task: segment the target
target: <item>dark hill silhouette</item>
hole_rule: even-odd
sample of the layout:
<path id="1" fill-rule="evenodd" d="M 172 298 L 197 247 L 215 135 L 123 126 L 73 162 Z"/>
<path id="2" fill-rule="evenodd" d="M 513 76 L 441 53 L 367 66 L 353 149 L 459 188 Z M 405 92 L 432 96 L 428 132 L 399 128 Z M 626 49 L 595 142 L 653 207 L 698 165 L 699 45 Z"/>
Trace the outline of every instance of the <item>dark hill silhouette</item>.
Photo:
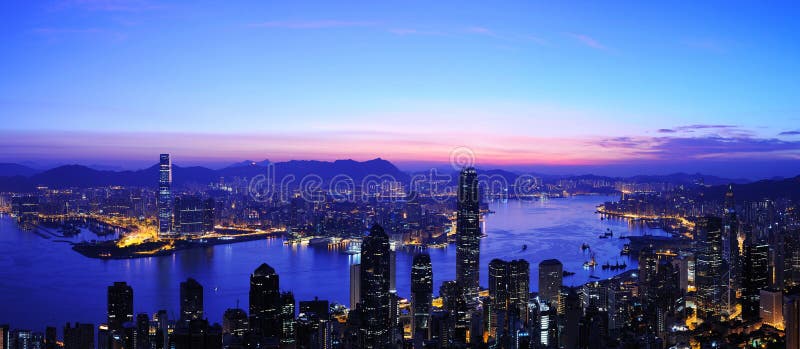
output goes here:
<path id="1" fill-rule="evenodd" d="M 53 188 L 80 188 L 118 185 L 123 186 L 156 187 L 158 179 L 158 165 L 135 171 L 110 171 L 98 170 L 82 165 L 65 165 L 28 176 L 0 176 L 0 191 L 24 192 L 34 190 L 38 185 Z M 295 175 L 295 184 L 307 175 L 316 174 L 326 181 L 337 175 L 343 174 L 352 177 L 358 184 L 365 177 L 372 174 L 379 175 L 389 175 L 400 181 L 409 181 L 409 176 L 384 159 L 374 159 L 368 161 L 360 162 L 352 160 L 338 160 L 333 162 L 319 161 L 292 161 L 275 163 L 274 167 L 277 180 L 288 175 Z M 198 166 L 184 167 L 173 165 L 173 184 L 178 188 L 189 185 L 203 185 L 218 181 L 220 177 L 231 178 L 236 177 L 247 178 L 266 173 L 266 166 L 252 162 L 242 166 L 232 166 L 217 170 Z"/>
<path id="2" fill-rule="evenodd" d="M 800 176 L 791 178 L 772 180 L 765 180 L 744 184 L 734 184 L 733 191 L 737 202 L 752 201 L 756 201 L 765 198 L 786 198 L 796 201 L 800 200 Z M 728 185 L 720 185 L 706 188 L 702 192 L 706 198 L 723 198 L 728 189 Z"/>
<path id="3" fill-rule="evenodd" d="M 0 163 L 0 177 L 4 177 L 23 176 L 25 177 L 33 175 L 41 171 L 20 164 L 12 163 Z"/>

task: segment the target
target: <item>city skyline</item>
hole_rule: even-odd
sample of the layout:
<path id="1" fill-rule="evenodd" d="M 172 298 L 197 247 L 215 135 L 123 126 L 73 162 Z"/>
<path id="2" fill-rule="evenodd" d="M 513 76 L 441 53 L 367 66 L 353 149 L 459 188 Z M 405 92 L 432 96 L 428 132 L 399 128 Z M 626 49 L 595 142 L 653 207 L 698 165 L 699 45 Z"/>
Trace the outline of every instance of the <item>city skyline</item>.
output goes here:
<path id="1" fill-rule="evenodd" d="M 0 349 L 518 349 L 739 348 L 800 349 L 800 78 L 800 2 L 558 2 L 511 0 L 498 2 L 428 1 L 313 1 L 43 0 L 0 2 L 0 29 L 3 33 L 0 78 Z"/>
<path id="2" fill-rule="evenodd" d="M 43 165 L 78 163 L 129 168 L 150 165 L 150 153 L 167 151 L 191 165 L 219 166 L 242 160 L 318 160 L 386 158 L 409 170 L 446 162 L 449 151 L 458 145 L 472 148 L 482 165 L 498 167 L 538 169 L 554 172 L 615 174 L 696 172 L 755 178 L 800 173 L 800 129 L 798 83 L 791 72 L 797 71 L 800 51 L 793 37 L 797 7 L 789 2 L 768 7 L 754 4 L 559 4 L 507 2 L 490 7 L 449 3 L 319 4 L 240 3 L 218 8 L 209 4 L 130 0 L 3 3 L 10 53 L 1 58 L 5 80 L 0 82 L 1 162 L 25 162 Z"/>

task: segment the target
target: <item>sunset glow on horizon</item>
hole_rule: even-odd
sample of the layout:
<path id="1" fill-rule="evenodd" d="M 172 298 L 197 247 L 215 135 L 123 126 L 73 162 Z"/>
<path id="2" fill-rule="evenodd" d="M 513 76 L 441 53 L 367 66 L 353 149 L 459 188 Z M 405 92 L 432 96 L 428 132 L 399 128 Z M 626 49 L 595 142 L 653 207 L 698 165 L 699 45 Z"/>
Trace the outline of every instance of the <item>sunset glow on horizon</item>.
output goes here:
<path id="1" fill-rule="evenodd" d="M 0 59 L 0 162 L 25 163 L 41 167 L 72 163 L 132 169 L 152 165 L 155 153 L 171 152 L 179 163 L 217 167 L 244 160 L 320 160 L 385 158 L 407 170 L 445 163 L 455 147 L 468 147 L 483 166 L 595 172 L 598 166 L 611 166 L 606 173 L 697 171 L 757 178 L 778 169 L 783 176 L 800 171 L 800 82 L 795 78 L 800 62 L 800 46 L 792 34 L 798 31 L 796 4 L 789 3 L 768 7 L 757 4 L 647 4 L 624 2 L 610 4 L 505 2 L 486 6 L 458 2 L 306 3 L 241 2 L 223 5 L 147 0 L 57 0 L 1 4 L 8 51 Z"/>

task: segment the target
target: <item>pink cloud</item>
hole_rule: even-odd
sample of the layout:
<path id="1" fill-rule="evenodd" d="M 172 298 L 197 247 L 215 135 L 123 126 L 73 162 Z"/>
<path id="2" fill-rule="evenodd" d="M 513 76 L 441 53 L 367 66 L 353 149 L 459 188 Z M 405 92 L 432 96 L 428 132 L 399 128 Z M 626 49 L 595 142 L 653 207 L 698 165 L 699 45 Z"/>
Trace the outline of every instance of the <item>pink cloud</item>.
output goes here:
<path id="1" fill-rule="evenodd" d="M 493 31 L 487 28 L 479 26 L 474 26 L 466 29 L 466 32 L 475 34 L 488 35 L 494 35 Z"/>

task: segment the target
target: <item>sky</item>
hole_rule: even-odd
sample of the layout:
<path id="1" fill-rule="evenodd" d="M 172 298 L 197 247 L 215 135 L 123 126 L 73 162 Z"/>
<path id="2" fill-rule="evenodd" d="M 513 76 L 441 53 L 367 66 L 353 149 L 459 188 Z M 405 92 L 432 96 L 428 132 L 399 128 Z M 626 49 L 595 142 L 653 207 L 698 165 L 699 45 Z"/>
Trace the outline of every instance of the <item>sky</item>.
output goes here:
<path id="1" fill-rule="evenodd" d="M 336 159 L 387 159 L 408 170 L 447 162 L 466 153 L 478 166 L 558 172 L 610 174 L 700 172 L 731 177 L 759 178 L 800 175 L 800 17 L 798 2 L 652 2 L 488 1 L 270 2 L 266 1 L 58 0 L 51 1 L 0 1 L 0 161 L 46 166 L 70 163 L 136 168 L 155 164 L 159 153 L 170 152 L 176 164 L 219 166 L 243 160 Z"/>

